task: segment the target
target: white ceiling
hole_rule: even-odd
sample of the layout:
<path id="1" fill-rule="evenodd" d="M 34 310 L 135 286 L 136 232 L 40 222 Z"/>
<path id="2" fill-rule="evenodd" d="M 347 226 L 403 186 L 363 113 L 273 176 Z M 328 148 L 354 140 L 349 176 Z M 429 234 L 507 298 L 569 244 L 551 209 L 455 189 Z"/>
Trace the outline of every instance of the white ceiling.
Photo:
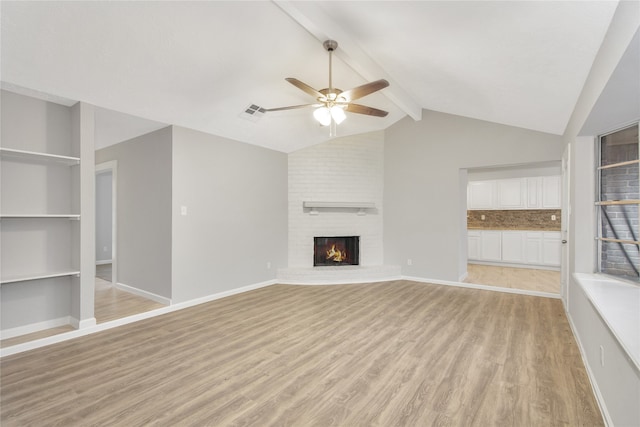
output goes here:
<path id="1" fill-rule="evenodd" d="M 270 113 L 252 121 L 241 114 L 251 103 L 267 108 L 314 102 L 311 97 L 283 80 L 293 76 L 317 89 L 328 87 L 328 55 L 321 42 L 329 37 L 339 42 L 333 69 L 334 85 L 344 90 L 384 77 L 391 82 L 390 87 L 357 102 L 390 111 L 386 119 L 348 113 L 348 119 L 338 127 L 338 136 L 384 129 L 407 115 L 418 121 L 423 108 L 562 135 L 618 3 L 613 1 L 483 1 L 455 2 L 445 1 L 203 2 L 18 2 L 2 1 L 1 75 L 4 87 L 24 88 L 72 100 L 85 101 L 108 110 L 102 130 L 114 133 L 100 143 L 109 144 L 129 133 L 123 129 L 130 121 L 138 131 L 174 124 L 286 152 L 328 140 L 328 130 L 316 124 L 309 109 Z M 131 121 L 130 115 L 146 119 L 142 124 Z"/>

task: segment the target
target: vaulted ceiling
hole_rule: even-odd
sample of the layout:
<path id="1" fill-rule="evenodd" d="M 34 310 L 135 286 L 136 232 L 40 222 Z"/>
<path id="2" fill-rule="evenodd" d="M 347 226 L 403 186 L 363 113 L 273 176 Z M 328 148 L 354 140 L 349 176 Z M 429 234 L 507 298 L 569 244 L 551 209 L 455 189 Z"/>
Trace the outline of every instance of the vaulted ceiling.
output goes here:
<path id="1" fill-rule="evenodd" d="M 312 118 L 312 108 L 268 113 L 256 118 L 243 113 L 252 104 L 267 108 L 314 102 L 310 96 L 284 80 L 292 76 L 319 90 L 328 86 L 328 55 L 321 43 L 332 38 L 340 43 L 333 62 L 333 85 L 345 90 L 382 77 L 391 83 L 388 88 L 357 101 L 390 112 L 385 119 L 349 113 L 337 130 L 339 136 L 384 129 L 406 116 L 420 121 L 423 108 L 562 135 L 616 8 L 616 1 L 346 1 L 292 2 L 287 1 L 113 2 L 2 2 L 1 77 L 4 89 L 45 94 L 63 102 L 83 101 L 99 106 L 105 131 L 130 126 L 146 130 L 166 124 L 174 124 L 285 152 L 328 140 L 329 132 Z M 129 116 L 145 119 L 134 123 Z"/>

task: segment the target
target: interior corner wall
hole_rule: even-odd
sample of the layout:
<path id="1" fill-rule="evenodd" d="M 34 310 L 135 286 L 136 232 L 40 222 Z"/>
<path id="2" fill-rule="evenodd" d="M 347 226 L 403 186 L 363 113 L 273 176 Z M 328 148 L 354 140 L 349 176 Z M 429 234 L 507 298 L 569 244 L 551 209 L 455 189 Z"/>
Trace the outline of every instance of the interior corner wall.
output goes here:
<path id="1" fill-rule="evenodd" d="M 180 302 L 274 280 L 278 268 L 287 267 L 287 154 L 192 130 L 173 126 L 173 149 L 172 260 L 173 302 Z"/>
<path id="2" fill-rule="evenodd" d="M 467 232 L 460 218 L 466 199 L 461 193 L 466 187 L 459 182 L 465 175 L 460 173 L 461 169 L 507 165 L 512 165 L 561 160 L 564 147 L 560 136 L 453 115 L 424 110 L 421 122 L 406 118 L 385 130 L 384 167 L 384 263 L 402 265 L 404 276 L 456 281 L 460 278 L 460 258 L 463 247 L 460 243 Z M 412 266 L 407 265 L 407 259 L 412 259 Z"/>
<path id="3" fill-rule="evenodd" d="M 383 264 L 383 242 L 382 238 L 383 214 L 383 175 L 384 135 L 382 131 L 338 138 L 290 153 L 288 160 L 289 226 L 289 267 L 312 267 L 314 254 L 313 238 L 323 236 L 360 236 L 360 265 L 371 266 Z M 366 215 L 359 216 L 355 210 L 323 210 L 317 215 L 311 215 L 303 207 L 303 201 L 362 202 L 375 202 L 376 209 L 369 210 Z"/>
<path id="4" fill-rule="evenodd" d="M 171 255 L 172 147 L 172 136 L 171 127 L 167 127 L 130 140 L 98 150 L 95 157 L 96 164 L 114 160 L 118 161 L 117 182 L 117 252 L 118 272 L 117 282 L 162 297 L 171 298 Z"/>

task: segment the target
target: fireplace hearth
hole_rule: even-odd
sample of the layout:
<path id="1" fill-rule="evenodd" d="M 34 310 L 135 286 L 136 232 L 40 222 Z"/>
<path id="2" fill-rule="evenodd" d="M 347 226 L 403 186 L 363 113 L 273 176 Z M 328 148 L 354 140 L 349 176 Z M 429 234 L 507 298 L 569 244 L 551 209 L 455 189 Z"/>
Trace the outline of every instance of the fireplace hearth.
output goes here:
<path id="1" fill-rule="evenodd" d="M 314 266 L 332 266 L 355 265 L 359 265 L 359 236 L 339 236 L 337 237 L 314 237 Z"/>

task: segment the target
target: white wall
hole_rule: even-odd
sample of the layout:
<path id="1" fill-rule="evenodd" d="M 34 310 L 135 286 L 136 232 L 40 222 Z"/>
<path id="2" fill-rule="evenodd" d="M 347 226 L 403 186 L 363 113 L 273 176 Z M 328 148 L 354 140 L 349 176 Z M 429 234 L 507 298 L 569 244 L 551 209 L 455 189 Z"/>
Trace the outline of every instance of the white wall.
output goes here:
<path id="1" fill-rule="evenodd" d="M 95 163 L 101 163 L 116 159 L 118 163 L 117 202 L 117 223 L 118 283 L 122 284 L 166 298 L 171 298 L 171 250 L 172 152 L 172 129 L 168 127 L 151 133 L 96 151 Z"/>
<path id="2" fill-rule="evenodd" d="M 467 258 L 462 243 L 466 230 L 460 215 L 465 215 L 466 185 L 459 181 L 467 175 L 459 173 L 461 169 L 555 161 L 561 160 L 563 146 L 561 137 L 514 127 L 425 110 L 422 121 L 417 122 L 407 117 L 385 131 L 384 180 L 384 258 L 386 264 L 398 264 L 403 266 L 403 275 L 424 278 L 458 281 L 466 271 L 460 271 L 467 266 L 460 258 Z M 407 259 L 411 259 L 413 265 L 407 266 Z"/>
<path id="3" fill-rule="evenodd" d="M 275 279 L 277 269 L 287 266 L 287 159 L 286 154 L 208 134 L 173 126 L 173 146 L 172 257 L 173 302 L 180 302 Z M 183 205 L 188 210 L 186 215 L 181 214 Z"/>
<path id="4" fill-rule="evenodd" d="M 313 267 L 313 236 L 360 236 L 360 264 L 366 266 L 383 265 L 383 235 L 382 230 L 383 206 L 383 174 L 384 136 L 382 132 L 366 134 L 335 139 L 291 153 L 288 158 L 289 230 L 289 249 L 288 253 L 289 267 Z M 342 209 L 321 209 L 319 215 L 310 215 L 308 209 L 303 210 L 303 201 L 358 202 L 375 202 L 376 210 L 369 210 L 365 216 L 358 216 L 354 210 Z"/>
<path id="5" fill-rule="evenodd" d="M 110 170 L 96 175 L 96 262 L 112 260 L 112 174 Z"/>

